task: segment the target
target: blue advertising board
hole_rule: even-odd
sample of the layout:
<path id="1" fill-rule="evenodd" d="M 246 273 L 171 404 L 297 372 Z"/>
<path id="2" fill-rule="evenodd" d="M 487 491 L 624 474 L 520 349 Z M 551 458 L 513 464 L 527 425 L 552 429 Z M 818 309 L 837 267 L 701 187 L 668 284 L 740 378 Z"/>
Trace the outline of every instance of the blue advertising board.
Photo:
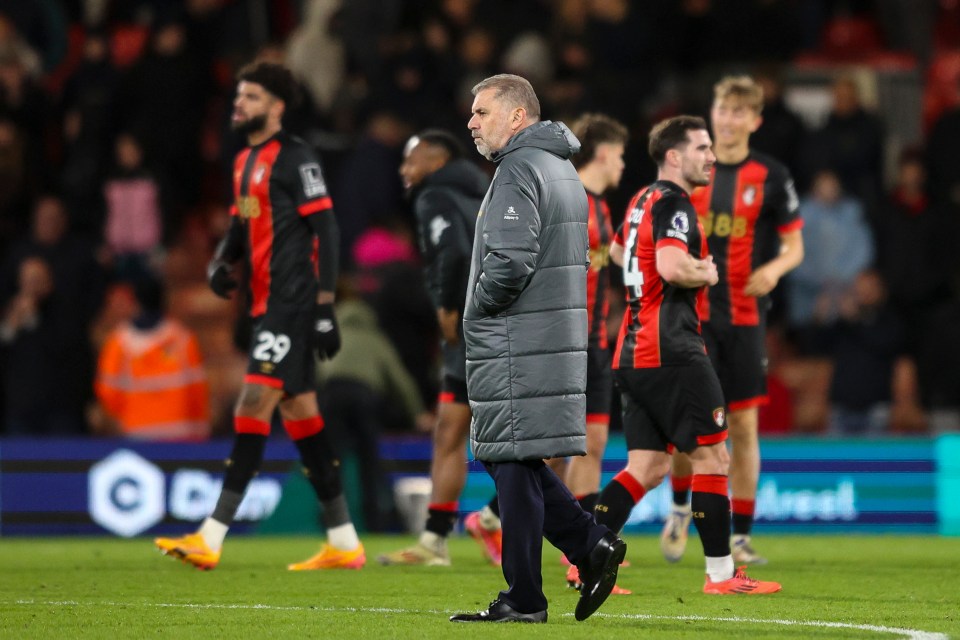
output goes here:
<path id="1" fill-rule="evenodd" d="M 221 486 L 223 460 L 230 451 L 229 439 L 201 444 L 167 444 L 85 439 L 81 440 L 0 440 L 0 535 L 82 534 L 153 535 L 190 530 L 212 510 Z M 929 533 L 960 534 L 960 436 L 944 436 L 938 439 L 831 440 L 809 438 L 762 441 L 763 467 L 757 499 L 757 529 L 800 532 Z M 238 514 L 237 533 L 249 529 L 274 515 L 291 473 L 299 473 L 296 450 L 285 438 L 270 439 L 261 472 L 252 484 Z M 430 441 L 426 437 L 384 439 L 380 453 L 390 481 L 429 474 Z M 648 494 L 630 515 L 629 532 L 657 532 L 671 504 L 668 482 Z M 463 512 L 480 508 L 493 495 L 493 483 L 478 463 L 472 462 L 461 505 Z M 625 466 L 626 453 L 622 437 L 612 436 L 603 465 L 604 483 Z M 346 477 L 348 496 L 357 478 Z M 315 501 L 308 491 L 297 499 Z"/>

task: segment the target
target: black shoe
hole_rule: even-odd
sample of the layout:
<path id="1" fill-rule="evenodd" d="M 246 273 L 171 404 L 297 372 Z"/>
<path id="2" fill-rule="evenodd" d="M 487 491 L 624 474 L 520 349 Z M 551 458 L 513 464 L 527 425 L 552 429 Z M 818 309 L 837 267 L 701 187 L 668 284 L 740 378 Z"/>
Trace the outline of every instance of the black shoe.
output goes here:
<path id="1" fill-rule="evenodd" d="M 625 557 L 626 549 L 626 543 L 610 531 L 597 543 L 586 559 L 578 565 L 579 574 L 582 585 L 580 592 L 580 597 L 575 609 L 575 620 L 582 621 L 591 615 L 600 607 L 610 594 L 616 582 L 619 566 Z"/>
<path id="2" fill-rule="evenodd" d="M 450 621 L 455 622 L 508 622 L 541 623 L 547 623 L 547 610 L 534 613 L 520 613 L 502 601 L 498 599 L 490 604 L 488 609 L 477 613 L 463 614 L 458 614 L 450 617 Z"/>

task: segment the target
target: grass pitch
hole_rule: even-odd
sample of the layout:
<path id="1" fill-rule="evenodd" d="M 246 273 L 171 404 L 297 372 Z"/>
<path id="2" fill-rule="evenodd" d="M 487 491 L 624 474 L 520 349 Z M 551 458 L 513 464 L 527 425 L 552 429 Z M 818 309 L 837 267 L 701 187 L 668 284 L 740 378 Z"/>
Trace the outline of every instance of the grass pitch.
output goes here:
<path id="1" fill-rule="evenodd" d="M 219 568 L 203 573 L 154 551 L 150 539 L 0 539 L 0 638 L 313 638 L 414 639 L 479 638 L 687 638 L 701 640 L 737 638 L 914 638 L 921 640 L 960 638 L 960 539 L 897 536 L 885 537 L 840 536 L 806 537 L 760 535 L 755 541 L 772 564 L 749 571 L 755 577 L 782 581 L 785 590 L 770 596 L 703 596 L 703 569 L 698 540 L 692 536 L 686 558 L 675 566 L 662 561 L 654 536 L 627 537 L 630 566 L 621 570 L 619 584 L 633 591 L 630 596 L 612 596 L 596 615 L 580 624 L 571 616 L 578 594 L 566 588 L 558 552 L 546 544 L 544 560 L 545 591 L 550 602 L 548 625 L 454 625 L 446 620 L 454 612 L 484 609 L 504 584 L 499 570 L 484 563 L 475 544 L 465 536 L 451 539 L 452 568 L 380 567 L 375 556 L 413 542 L 411 537 L 364 536 L 369 565 L 361 571 L 287 572 L 285 564 L 311 556 L 319 546 L 314 538 L 261 536 L 229 538 Z"/>

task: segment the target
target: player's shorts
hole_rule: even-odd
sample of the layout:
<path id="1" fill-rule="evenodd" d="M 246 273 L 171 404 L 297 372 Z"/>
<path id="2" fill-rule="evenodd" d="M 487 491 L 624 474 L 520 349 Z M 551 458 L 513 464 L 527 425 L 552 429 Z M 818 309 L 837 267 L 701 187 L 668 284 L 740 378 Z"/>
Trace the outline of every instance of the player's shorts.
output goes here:
<path id="1" fill-rule="evenodd" d="M 699 446 L 707 446 L 726 440 L 727 434 L 723 397 L 718 378 L 706 356 L 690 364 L 655 368 L 614 370 L 614 379 L 621 393 L 623 412 L 623 427 L 628 450 L 670 451 L 670 445 L 681 451 L 689 453 Z"/>
<path id="2" fill-rule="evenodd" d="M 445 374 L 442 380 L 438 403 L 453 403 L 469 405 L 466 381 Z"/>
<path id="3" fill-rule="evenodd" d="M 587 423 L 601 423 L 608 424 L 613 390 L 610 350 L 591 345 L 587 349 L 588 362 L 587 367 L 586 402 Z"/>
<path id="4" fill-rule="evenodd" d="M 264 385 L 283 390 L 287 395 L 292 396 L 316 389 L 316 365 L 313 342 L 314 307 L 306 304 L 303 308 L 289 308 L 277 304 L 270 306 L 265 314 L 252 319 L 252 331 L 249 361 L 245 382 Z"/>
<path id="5" fill-rule="evenodd" d="M 766 404 L 767 400 L 767 359 L 765 345 L 765 331 L 762 326 L 719 326 L 705 321 L 702 325 L 702 335 L 711 361 L 717 373 L 727 405 L 728 410 L 733 411 Z"/>

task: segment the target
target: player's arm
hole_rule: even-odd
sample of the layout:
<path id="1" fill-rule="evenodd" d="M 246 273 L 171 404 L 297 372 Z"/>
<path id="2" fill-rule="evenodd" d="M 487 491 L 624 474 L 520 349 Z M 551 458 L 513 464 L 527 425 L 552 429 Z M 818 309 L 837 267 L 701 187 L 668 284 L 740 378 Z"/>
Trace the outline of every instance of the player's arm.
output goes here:
<path id="1" fill-rule="evenodd" d="M 708 255 L 705 259 L 697 259 L 693 257 L 683 248 L 669 244 L 660 246 L 656 249 L 656 263 L 657 271 L 663 279 L 672 285 L 684 288 L 695 288 L 703 286 L 711 286 L 717 283 L 718 279 L 717 269 L 712 257 Z"/>
<path id="2" fill-rule="evenodd" d="M 612 262 L 618 266 L 622 267 L 624 262 L 625 249 L 618 239 L 612 242 L 610 246 L 610 258 Z"/>
<path id="3" fill-rule="evenodd" d="M 290 147 L 291 169 L 282 173 L 289 183 L 290 192 L 298 213 L 307 223 L 318 240 L 318 290 L 314 313 L 314 344 L 318 357 L 322 359 L 332 358 L 340 349 L 341 341 L 334 311 L 335 292 L 339 266 L 339 231 L 334 213 L 332 200 L 327 191 L 326 184 L 319 161 L 312 151 L 305 144 Z"/>
<path id="4" fill-rule="evenodd" d="M 435 189 L 424 192 L 417 201 L 416 208 L 421 244 L 429 263 L 432 292 L 437 308 L 437 318 L 443 339 L 450 344 L 456 344 L 459 339 L 460 314 L 464 302 L 461 282 L 463 275 L 469 268 L 471 249 L 467 240 L 469 235 L 464 228 L 464 221 L 450 195 Z"/>
<path id="5" fill-rule="evenodd" d="M 758 297 L 766 295 L 775 288 L 781 278 L 800 264 L 804 256 L 804 250 L 801 230 L 797 228 L 780 232 L 780 251 L 777 257 L 759 267 L 750 274 L 744 290 L 745 295 Z"/>
<path id="6" fill-rule="evenodd" d="M 774 165 L 771 169 L 771 174 L 767 190 L 769 194 L 771 209 L 775 218 L 780 239 L 780 251 L 776 257 L 760 266 L 751 273 L 744 289 L 744 295 L 759 297 L 769 294 L 784 275 L 798 266 L 803 261 L 804 251 L 801 230 L 803 223 L 799 213 L 799 201 L 792 178 L 784 167 Z"/>
<path id="7" fill-rule="evenodd" d="M 534 194 L 522 185 L 515 183 L 498 183 L 483 215 L 483 242 L 480 274 L 475 286 L 473 301 L 483 314 L 491 316 L 501 312 L 520 295 L 535 270 L 537 256 L 540 250 L 539 238 L 541 222 Z"/>
<path id="8" fill-rule="evenodd" d="M 217 245 L 212 258 L 207 267 L 207 276 L 209 285 L 216 295 L 223 298 L 229 299 L 233 290 L 237 288 L 238 282 L 233 276 L 233 269 L 232 265 L 242 257 L 244 249 L 244 231 L 234 208 L 232 212 L 230 225 L 226 234 Z"/>
<path id="9" fill-rule="evenodd" d="M 667 197 L 654 204 L 651 213 L 656 255 L 656 268 L 662 279 L 671 285 L 684 288 L 692 288 L 715 285 L 718 280 L 718 273 L 712 257 L 708 255 L 703 259 L 694 258 L 689 251 L 690 234 L 691 226 L 697 225 L 697 214 L 689 200 L 675 197 Z"/>

